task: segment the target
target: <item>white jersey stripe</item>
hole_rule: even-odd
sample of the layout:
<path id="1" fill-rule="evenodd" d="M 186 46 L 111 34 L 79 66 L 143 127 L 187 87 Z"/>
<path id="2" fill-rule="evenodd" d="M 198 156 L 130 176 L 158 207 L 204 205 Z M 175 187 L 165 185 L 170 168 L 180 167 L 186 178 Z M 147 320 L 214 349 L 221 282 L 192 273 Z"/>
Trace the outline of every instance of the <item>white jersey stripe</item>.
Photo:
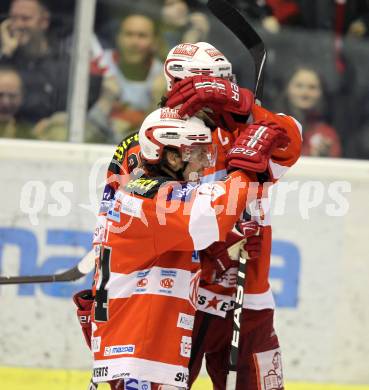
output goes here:
<path id="1" fill-rule="evenodd" d="M 188 375 L 188 368 L 179 365 L 175 365 L 127 356 L 119 358 L 100 360 L 94 362 L 93 369 L 93 379 L 95 383 L 110 381 L 110 380 L 123 378 L 127 379 L 131 378 L 136 379 L 143 378 L 147 381 L 155 383 L 162 383 L 164 378 L 166 378 L 166 384 L 185 388 Z"/>
<path id="2" fill-rule="evenodd" d="M 150 294 L 170 296 L 186 300 L 189 300 L 189 293 L 191 277 L 191 272 L 179 269 L 174 269 L 158 267 L 152 267 L 151 269 L 136 271 L 129 274 L 123 274 L 112 272 L 109 280 L 106 286 L 109 292 L 109 299 L 124 298 L 128 298 L 134 295 Z"/>
<path id="3" fill-rule="evenodd" d="M 214 185 L 205 183 L 198 188 L 196 196 L 192 206 L 189 224 L 189 232 L 192 238 L 194 245 L 194 249 L 197 250 L 205 249 L 214 242 L 219 240 L 219 229 L 215 211 L 211 204 L 212 200 L 215 200 L 217 196 L 222 195 L 221 191 L 225 191 L 217 184 Z"/>
<path id="4" fill-rule="evenodd" d="M 244 294 L 243 308 L 251 309 L 253 310 L 274 309 L 275 307 L 275 303 L 273 295 L 271 290 L 269 287 L 269 290 L 264 293 L 256 294 Z"/>

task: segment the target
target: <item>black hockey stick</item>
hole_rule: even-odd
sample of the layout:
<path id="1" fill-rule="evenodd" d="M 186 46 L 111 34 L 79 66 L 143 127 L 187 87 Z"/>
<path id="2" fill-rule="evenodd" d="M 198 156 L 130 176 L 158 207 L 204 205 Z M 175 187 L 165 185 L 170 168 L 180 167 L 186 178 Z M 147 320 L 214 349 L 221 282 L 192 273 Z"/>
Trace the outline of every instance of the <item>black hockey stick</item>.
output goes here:
<path id="1" fill-rule="evenodd" d="M 241 13 L 229 3 L 225 0 L 209 0 L 207 5 L 211 12 L 238 38 L 251 54 L 255 68 L 255 82 L 254 93 L 256 102 L 260 104 L 263 92 L 264 74 L 264 70 L 267 54 L 265 46 L 263 41 L 255 30 Z"/>
<path id="2" fill-rule="evenodd" d="M 94 269 L 95 263 L 95 255 L 93 249 L 82 258 L 76 266 L 64 272 L 58 274 L 48 275 L 36 275 L 34 276 L 30 275 L 24 276 L 0 276 L 0 285 L 18 284 L 37 283 L 65 282 L 69 282 L 77 280 L 83 277 L 89 273 Z"/>
<path id="3" fill-rule="evenodd" d="M 241 319 L 243 309 L 244 291 L 244 287 L 246 275 L 246 258 L 240 257 L 238 270 L 237 277 L 235 305 L 234 309 L 233 322 L 233 326 L 230 355 L 228 375 L 227 374 L 226 390 L 231 390 L 236 389 L 237 373 L 237 366 L 239 350 Z"/>

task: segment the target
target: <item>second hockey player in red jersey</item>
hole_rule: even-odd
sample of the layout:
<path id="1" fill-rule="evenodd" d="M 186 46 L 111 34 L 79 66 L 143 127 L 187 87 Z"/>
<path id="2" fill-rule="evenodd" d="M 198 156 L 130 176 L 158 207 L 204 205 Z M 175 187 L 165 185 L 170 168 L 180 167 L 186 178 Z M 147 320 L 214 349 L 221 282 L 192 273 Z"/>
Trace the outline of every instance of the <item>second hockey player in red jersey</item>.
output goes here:
<path id="1" fill-rule="evenodd" d="M 164 66 L 170 91 L 166 104 L 171 107 L 178 106 L 180 115 L 191 115 L 203 109 L 218 128 L 218 142 L 226 153 L 233 158 L 233 167 L 240 167 L 256 174 L 259 182 L 258 197 L 250 205 L 251 219 L 263 227 L 260 254 L 257 261 L 247 261 L 246 281 L 241 330 L 241 339 L 239 363 L 237 371 L 237 389 L 257 390 L 284 389 L 279 343 L 273 327 L 273 318 L 275 305 L 269 282 L 272 231 L 269 210 L 270 210 L 267 186 L 277 181 L 298 159 L 301 153 L 302 133 L 301 125 L 292 117 L 281 114 L 274 114 L 250 101 L 250 91 L 233 83 L 231 63 L 217 49 L 206 43 L 200 43 L 193 45 L 187 45 L 187 50 L 178 50 L 178 46 L 170 51 Z M 230 267 L 224 274 L 213 283 L 202 280 L 199 292 L 199 298 L 194 330 L 189 382 L 190 387 L 200 371 L 203 356 L 206 360 L 206 367 L 216 390 L 225 389 L 232 332 L 232 301 L 234 297 L 234 276 L 236 269 L 227 257 L 227 242 L 222 244 L 223 250 L 213 245 L 206 252 L 206 258 L 220 259 Z M 275 148 L 268 157 L 268 138 L 273 137 L 278 128 L 283 128 L 290 139 L 289 145 L 284 148 Z M 219 158 L 215 176 L 219 179 L 224 173 L 225 162 Z M 249 155 L 247 164 L 236 156 Z M 231 131 L 225 134 L 220 131 L 221 127 Z M 272 378 L 273 387 L 268 386 Z M 236 138 L 236 145 L 232 144 Z"/>

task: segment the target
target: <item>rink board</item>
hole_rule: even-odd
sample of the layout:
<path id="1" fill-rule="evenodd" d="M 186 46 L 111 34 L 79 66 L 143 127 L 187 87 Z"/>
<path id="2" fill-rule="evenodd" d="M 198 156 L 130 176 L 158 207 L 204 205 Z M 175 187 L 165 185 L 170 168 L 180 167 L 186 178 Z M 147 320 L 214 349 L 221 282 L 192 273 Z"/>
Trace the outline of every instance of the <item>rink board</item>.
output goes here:
<path id="1" fill-rule="evenodd" d="M 273 191 L 273 250 L 271 279 L 277 303 L 276 324 L 284 355 L 285 377 L 292 381 L 344 383 L 369 383 L 368 355 L 369 299 L 368 286 L 369 264 L 367 252 L 369 205 L 369 162 L 308 158 L 300 161 Z M 0 274 L 27 274 L 52 273 L 71 267 L 89 250 L 99 200 L 103 190 L 103 176 L 115 147 L 24 141 L 0 140 L 1 171 L 0 213 Z M 8 286 L 0 288 L 2 311 L 0 318 L 0 365 L 74 369 L 88 369 L 92 361 L 84 345 L 70 298 L 73 292 L 89 286 L 90 278 L 78 282 L 24 286 Z M 327 215 L 345 209 L 345 201 L 349 208 L 342 217 Z M 291 191 L 283 195 L 289 185 Z M 341 192 L 349 187 L 350 193 Z"/>

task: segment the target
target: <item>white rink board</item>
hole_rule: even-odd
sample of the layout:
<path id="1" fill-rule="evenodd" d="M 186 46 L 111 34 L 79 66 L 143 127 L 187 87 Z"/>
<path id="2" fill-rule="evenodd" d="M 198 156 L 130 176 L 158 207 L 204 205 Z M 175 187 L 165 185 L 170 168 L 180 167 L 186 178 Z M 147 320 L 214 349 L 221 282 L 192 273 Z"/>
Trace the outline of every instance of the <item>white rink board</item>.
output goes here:
<path id="1" fill-rule="evenodd" d="M 368 383 L 369 330 L 369 264 L 366 246 L 369 236 L 369 203 L 369 162 L 309 158 L 301 160 L 285 177 L 289 184 L 296 181 L 297 190 L 288 193 L 284 214 L 273 216 L 274 239 L 271 277 L 277 300 L 276 323 L 284 355 L 285 375 L 288 380 L 359 383 Z M 95 222 L 95 213 L 102 191 L 103 176 L 114 150 L 114 146 L 84 145 L 25 141 L 1 140 L 0 145 L 0 205 L 0 264 L 1 274 L 33 273 L 37 271 L 48 272 L 70 267 L 87 251 Z M 73 290 L 80 290 L 82 282 L 39 286 L 4 286 L 0 288 L 1 309 L 0 326 L 0 365 L 63 368 L 90 368 L 90 359 L 74 314 L 74 305 L 69 298 Z M 333 181 L 347 181 L 351 187 L 351 192 L 342 195 L 349 201 L 349 211 L 344 216 L 336 217 L 328 216 L 326 210 L 329 204 L 337 205 L 327 190 Z M 321 187 L 308 181 L 321 181 L 323 190 L 321 203 L 310 210 L 306 220 L 306 210 L 301 209 L 301 197 L 311 189 Z M 280 214 L 282 209 L 281 196 L 274 188 L 272 211 Z M 34 181 L 30 188 L 38 188 L 38 205 L 33 192 L 27 199 L 25 187 L 29 181 Z M 32 217 L 33 225 L 25 211 L 29 205 L 40 211 Z M 100 169 L 90 170 L 96 160 L 100 161 Z M 310 193 L 309 202 L 319 195 Z"/>

